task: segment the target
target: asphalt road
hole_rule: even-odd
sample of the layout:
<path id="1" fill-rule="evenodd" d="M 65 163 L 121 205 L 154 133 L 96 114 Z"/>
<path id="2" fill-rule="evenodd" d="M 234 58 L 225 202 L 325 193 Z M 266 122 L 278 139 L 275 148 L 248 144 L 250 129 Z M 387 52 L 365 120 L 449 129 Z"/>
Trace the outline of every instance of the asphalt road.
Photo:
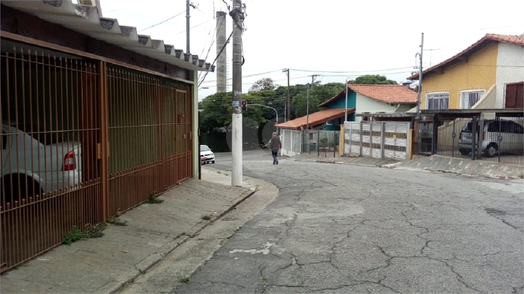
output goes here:
<path id="1" fill-rule="evenodd" d="M 191 278 L 189 283 L 179 285 L 172 291 L 178 293 L 303 293 L 309 292 L 337 293 L 524 293 L 524 186 L 522 181 L 501 181 L 419 171 L 394 170 L 390 169 L 281 160 L 280 166 L 273 166 L 265 153 L 252 152 L 245 156 L 244 174 L 274 183 L 279 189 L 278 197 L 233 235 Z M 217 155 L 217 168 L 224 168 L 229 162 L 229 157 Z"/>
<path id="2" fill-rule="evenodd" d="M 132 287 L 122 292 L 133 293 L 147 292 L 192 293 L 481 293 L 524 293 L 524 180 L 494 180 L 414 170 L 400 170 L 359 166 L 296 161 L 283 158 L 278 166 L 272 165 L 270 152 L 258 151 L 244 152 L 244 175 L 273 183 L 278 197 L 254 197 L 237 209 L 237 214 L 244 214 L 243 219 L 230 216 L 233 221 L 226 230 L 225 222 L 217 222 L 193 244 L 179 254 L 184 257 L 170 258 Z M 217 163 L 204 168 L 231 169 L 231 154 L 217 153 Z M 181 264 L 191 265 L 193 270 L 174 270 Z M 195 269 L 195 273 L 183 279 L 185 273 L 190 273 Z M 198 260 L 192 256 L 202 254 Z"/>

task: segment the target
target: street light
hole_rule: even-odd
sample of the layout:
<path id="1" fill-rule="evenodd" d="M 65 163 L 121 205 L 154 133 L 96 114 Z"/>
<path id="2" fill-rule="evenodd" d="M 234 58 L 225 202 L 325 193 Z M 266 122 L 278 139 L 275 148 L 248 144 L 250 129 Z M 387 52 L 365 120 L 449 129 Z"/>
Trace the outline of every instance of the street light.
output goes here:
<path id="1" fill-rule="evenodd" d="M 259 104 L 255 104 L 255 103 L 253 104 L 247 104 L 251 106 L 251 105 L 264 107 L 267 108 L 274 110 L 276 115 L 276 122 L 278 125 L 279 120 L 278 119 L 278 113 L 276 109 L 272 107 L 265 105 Z"/>

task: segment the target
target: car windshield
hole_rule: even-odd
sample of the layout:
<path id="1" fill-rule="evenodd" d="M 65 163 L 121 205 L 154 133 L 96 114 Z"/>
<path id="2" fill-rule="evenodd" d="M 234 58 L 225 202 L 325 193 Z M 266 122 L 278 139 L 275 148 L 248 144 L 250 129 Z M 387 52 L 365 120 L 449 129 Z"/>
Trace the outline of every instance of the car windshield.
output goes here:
<path id="1" fill-rule="evenodd" d="M 200 145 L 200 149 L 201 153 L 203 151 L 211 151 L 211 149 L 206 145 Z"/>
<path id="2" fill-rule="evenodd" d="M 470 121 L 463 127 L 462 131 L 471 132 L 472 132 L 472 122 Z M 489 125 L 493 125 L 493 121 L 489 121 L 487 119 L 484 123 L 484 126 Z M 477 128 L 476 126 L 477 131 L 477 133 L 480 127 L 478 120 L 477 122 Z"/>

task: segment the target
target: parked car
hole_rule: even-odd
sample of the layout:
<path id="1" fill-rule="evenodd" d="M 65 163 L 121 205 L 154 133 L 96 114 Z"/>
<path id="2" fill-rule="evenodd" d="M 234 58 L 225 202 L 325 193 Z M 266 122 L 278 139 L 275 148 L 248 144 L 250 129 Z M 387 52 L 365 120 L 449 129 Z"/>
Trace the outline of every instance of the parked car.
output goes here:
<path id="1" fill-rule="evenodd" d="M 520 124 L 514 121 L 500 119 L 502 120 L 485 120 L 483 130 L 479 130 L 480 126 L 478 122 L 476 130 L 477 134 L 477 143 L 479 139 L 479 134 L 482 139 L 481 150 L 486 157 L 492 157 L 500 153 L 524 153 L 524 127 Z M 472 130 L 473 123 L 470 121 L 465 125 L 460 133 L 459 140 L 459 150 L 464 156 L 472 152 L 472 141 L 473 137 Z"/>
<path id="2" fill-rule="evenodd" d="M 215 164 L 215 158 L 214 154 L 210 148 L 206 145 L 200 145 L 200 156 L 201 162 L 202 164 L 211 163 Z"/>
<path id="3" fill-rule="evenodd" d="M 13 123 L 2 123 L 2 133 L 0 137 L 2 146 L 2 156 L 0 190 L 5 202 L 18 201 L 27 197 L 58 190 L 76 185 L 81 182 L 81 146 L 79 142 L 63 142 L 57 133 L 43 132 L 27 124 Z"/>

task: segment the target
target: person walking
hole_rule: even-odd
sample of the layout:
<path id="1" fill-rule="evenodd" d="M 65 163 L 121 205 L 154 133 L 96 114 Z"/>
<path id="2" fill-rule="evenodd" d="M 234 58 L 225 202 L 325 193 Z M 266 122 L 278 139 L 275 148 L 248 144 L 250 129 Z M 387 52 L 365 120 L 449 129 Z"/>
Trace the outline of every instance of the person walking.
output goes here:
<path id="1" fill-rule="evenodd" d="M 282 145 L 281 141 L 276 132 L 273 132 L 272 134 L 272 138 L 271 138 L 269 143 L 269 147 L 271 150 L 273 159 L 273 163 L 274 165 L 278 165 L 278 153 L 282 147 Z"/>

